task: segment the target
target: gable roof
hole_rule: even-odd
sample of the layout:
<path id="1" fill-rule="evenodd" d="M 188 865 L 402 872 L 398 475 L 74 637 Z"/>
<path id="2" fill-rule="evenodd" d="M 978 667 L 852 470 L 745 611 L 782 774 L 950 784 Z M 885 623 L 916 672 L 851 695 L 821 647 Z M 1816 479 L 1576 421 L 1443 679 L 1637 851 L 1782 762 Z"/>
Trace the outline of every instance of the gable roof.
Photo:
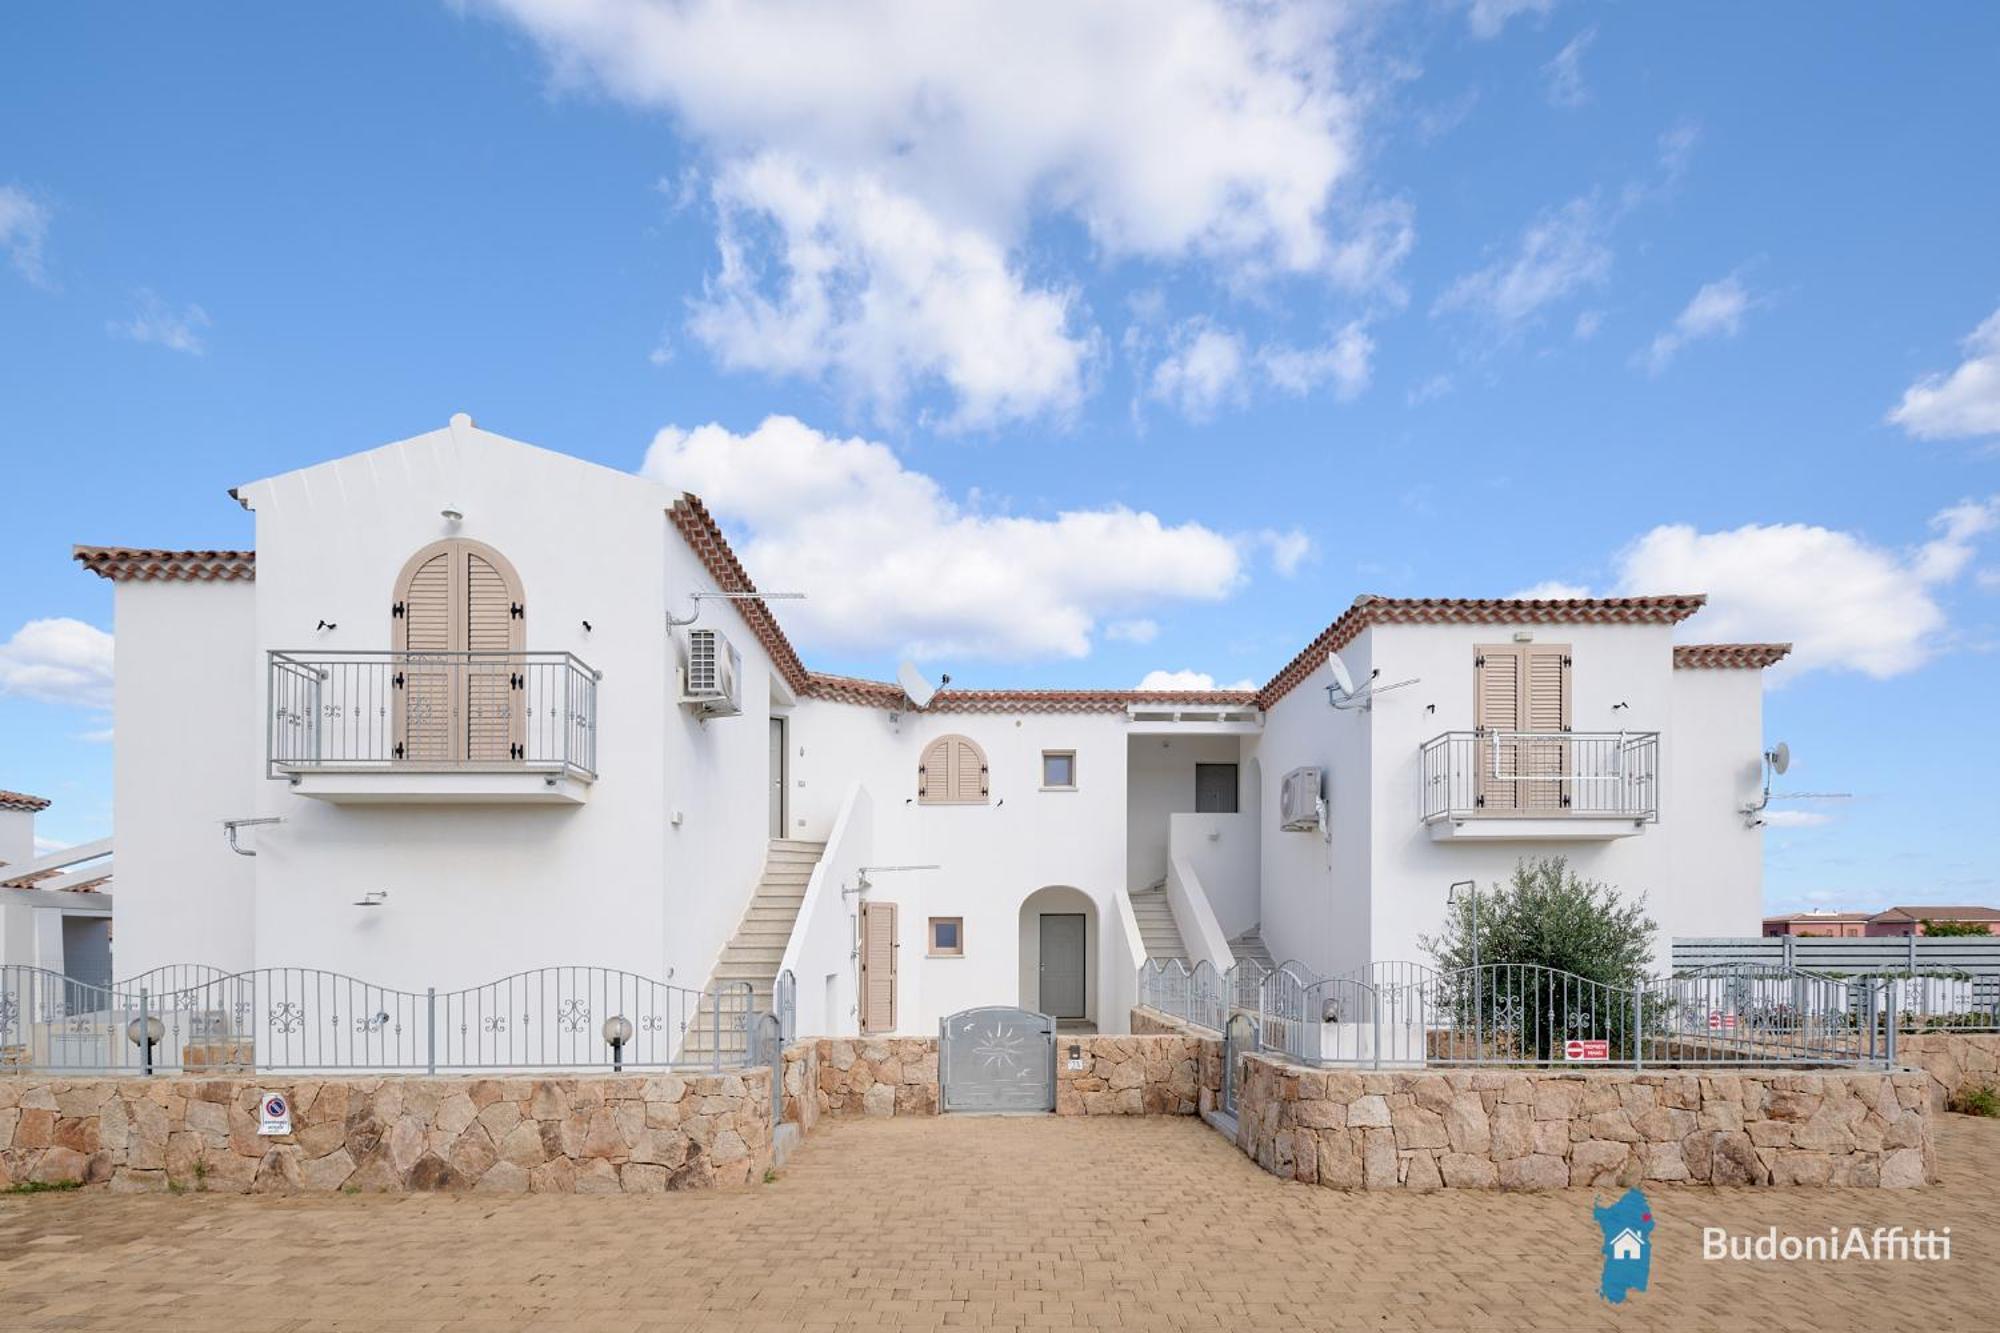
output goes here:
<path id="1" fill-rule="evenodd" d="M 1870 921 L 2000 921 L 2000 909 L 1983 906 L 1893 906 L 1870 917 Z"/>
<path id="2" fill-rule="evenodd" d="M 0 789 L 0 810 L 35 813 L 48 808 L 51 803 L 49 799 L 18 792 Z"/>
<path id="3" fill-rule="evenodd" d="M 72 556 L 86 569 L 111 581 L 157 582 L 226 582 L 254 580 L 255 551 L 247 550 L 179 550 L 75 545 Z"/>
<path id="4" fill-rule="evenodd" d="M 1790 643 L 1714 643 L 1676 645 L 1673 649 L 1673 666 L 1677 669 L 1762 669 L 1773 665 L 1788 655 L 1793 647 Z"/>

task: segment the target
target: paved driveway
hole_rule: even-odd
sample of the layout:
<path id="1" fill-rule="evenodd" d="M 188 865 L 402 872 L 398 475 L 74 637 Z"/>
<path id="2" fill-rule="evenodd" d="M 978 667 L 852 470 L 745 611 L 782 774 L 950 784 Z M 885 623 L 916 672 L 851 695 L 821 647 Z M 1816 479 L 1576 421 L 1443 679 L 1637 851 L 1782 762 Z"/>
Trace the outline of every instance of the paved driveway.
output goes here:
<path id="1" fill-rule="evenodd" d="M 733 1193 L 631 1197 L 348 1196 L 297 1198 L 67 1194 L 0 1200 L 0 1325 L 107 1329 L 474 1326 L 780 1330 L 975 1325 L 1150 1328 L 1602 1328 L 1990 1328 L 2000 1321 L 2000 1124 L 1950 1119 L 1940 1141 L 1946 1184 L 1924 1192 L 1657 1189 L 1653 1286 L 1614 1311 L 1595 1295 L 1599 1238 L 1584 1191 L 1539 1196 L 1466 1193 L 1414 1197 L 1347 1194 L 1269 1179 L 1205 1127 L 1188 1120 L 935 1119 L 826 1124 L 776 1182 Z M 1952 1227 L 1950 1263 L 1742 1264 L 1700 1260 L 1700 1226 L 1812 1233 L 1837 1225 Z"/>

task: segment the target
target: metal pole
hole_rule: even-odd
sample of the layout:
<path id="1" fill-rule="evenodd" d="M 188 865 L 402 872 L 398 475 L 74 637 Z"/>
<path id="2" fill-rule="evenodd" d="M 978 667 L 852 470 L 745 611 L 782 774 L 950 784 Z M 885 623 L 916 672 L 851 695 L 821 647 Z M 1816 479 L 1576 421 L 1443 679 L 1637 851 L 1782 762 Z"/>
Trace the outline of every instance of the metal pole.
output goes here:
<path id="1" fill-rule="evenodd" d="M 1633 1066 L 1635 1070 L 1643 1068 L 1644 1022 L 1644 979 L 1639 979 L 1634 982 L 1633 1001 L 1633 1019 L 1634 1031 L 1632 1035 L 1633 1049 Z"/>
<path id="2" fill-rule="evenodd" d="M 721 1007 L 722 991 L 718 987 L 713 995 L 712 1014 L 712 1069 L 719 1072 L 721 1068 L 721 1048 L 720 1044 L 721 1022 Z"/>
<path id="3" fill-rule="evenodd" d="M 1480 968 L 1478 922 L 1478 897 L 1476 880 L 1470 884 L 1472 936 L 1472 957 L 1474 973 L 1475 1042 L 1474 1053 L 1476 1058 L 1483 1058 L 1483 980 Z"/>
<path id="4" fill-rule="evenodd" d="M 436 1032 L 435 987 L 427 987 L 427 1073 L 434 1076 L 436 1072 L 436 1055 L 435 1042 Z"/>
<path id="5" fill-rule="evenodd" d="M 153 1044 L 149 1028 L 148 1001 L 148 989 L 142 986 L 139 991 L 139 1009 L 138 1028 L 142 1053 L 142 1073 L 149 1077 L 154 1073 Z"/>
<path id="6" fill-rule="evenodd" d="M 1896 1052 L 1898 1019 L 1895 982 L 1892 978 L 1888 983 L 1888 992 L 1886 1008 L 1887 1029 L 1886 1038 L 1886 1061 L 1888 1066 L 1894 1068 L 1897 1058 Z"/>

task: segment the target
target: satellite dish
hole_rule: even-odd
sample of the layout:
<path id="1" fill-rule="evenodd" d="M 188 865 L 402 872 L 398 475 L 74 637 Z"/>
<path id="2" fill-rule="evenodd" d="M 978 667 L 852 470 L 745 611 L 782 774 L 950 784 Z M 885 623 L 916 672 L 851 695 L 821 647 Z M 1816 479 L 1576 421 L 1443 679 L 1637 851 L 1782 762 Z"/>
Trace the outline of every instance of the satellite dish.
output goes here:
<path id="1" fill-rule="evenodd" d="M 1329 652 L 1327 665 L 1337 687 L 1343 696 L 1351 696 L 1354 692 L 1353 682 L 1349 672 L 1336 652 Z"/>
<path id="2" fill-rule="evenodd" d="M 1768 753 L 1768 757 L 1775 773 L 1782 775 L 1786 773 L 1789 767 L 1791 753 L 1787 743 L 1781 741 L 1776 743 Z"/>
<path id="3" fill-rule="evenodd" d="M 912 662 L 904 661 L 898 666 L 898 680 L 905 694 L 918 710 L 925 708 L 935 695 L 936 689 L 918 670 Z"/>

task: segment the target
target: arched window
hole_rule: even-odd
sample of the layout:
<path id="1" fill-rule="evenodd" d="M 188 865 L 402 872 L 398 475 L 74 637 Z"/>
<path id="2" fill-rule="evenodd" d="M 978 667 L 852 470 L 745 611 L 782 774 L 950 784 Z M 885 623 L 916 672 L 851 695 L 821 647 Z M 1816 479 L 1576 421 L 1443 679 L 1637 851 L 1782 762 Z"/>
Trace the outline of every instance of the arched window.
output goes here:
<path id="1" fill-rule="evenodd" d="M 918 799 L 920 804 L 984 804 L 988 802 L 988 768 L 985 754 L 973 740 L 960 735 L 946 735 L 933 740 L 924 749 L 918 772 Z"/>
<path id="2" fill-rule="evenodd" d="M 508 559 L 489 546 L 465 539 L 449 539 L 427 545 L 409 559 L 398 577 L 392 607 L 392 641 L 399 656 L 391 671 L 391 686 L 396 695 L 395 758 L 408 762 L 501 762 L 523 758 L 524 678 L 518 658 L 525 643 L 525 610 L 519 577 Z"/>

